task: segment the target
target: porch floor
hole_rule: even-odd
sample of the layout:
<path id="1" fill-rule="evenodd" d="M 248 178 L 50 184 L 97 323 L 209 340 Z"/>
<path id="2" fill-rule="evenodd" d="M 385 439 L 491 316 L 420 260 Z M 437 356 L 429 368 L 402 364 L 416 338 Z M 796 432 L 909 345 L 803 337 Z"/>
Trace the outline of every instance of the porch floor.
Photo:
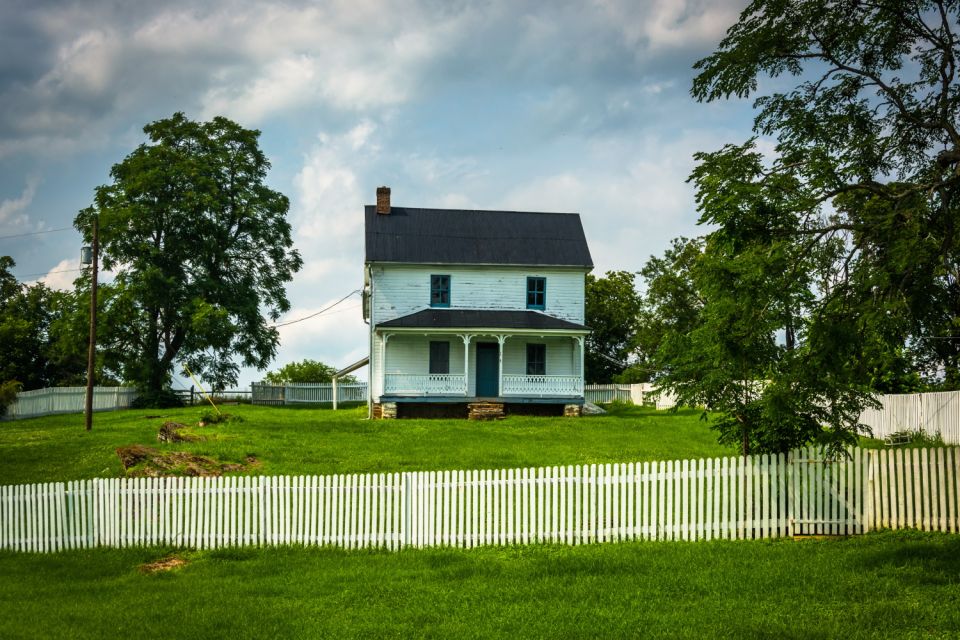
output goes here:
<path id="1" fill-rule="evenodd" d="M 467 396 L 416 396 L 382 395 L 377 402 L 384 403 L 460 403 L 489 402 L 509 404 L 574 404 L 583 405 L 584 399 L 580 396 L 554 396 L 534 397 L 512 396 L 485 397 Z"/>

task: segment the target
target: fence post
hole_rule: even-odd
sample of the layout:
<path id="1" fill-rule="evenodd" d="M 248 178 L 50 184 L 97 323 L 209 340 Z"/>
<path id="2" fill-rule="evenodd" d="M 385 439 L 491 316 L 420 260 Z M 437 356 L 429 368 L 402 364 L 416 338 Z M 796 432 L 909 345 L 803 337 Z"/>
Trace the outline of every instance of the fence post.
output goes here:
<path id="1" fill-rule="evenodd" d="M 866 502 L 865 508 L 866 514 L 865 521 L 864 532 L 869 532 L 873 528 L 875 503 L 874 499 L 875 481 L 874 460 L 876 452 L 866 449 L 865 454 L 864 463 L 867 467 L 867 487 L 865 493 L 862 497 Z"/>
<path id="2" fill-rule="evenodd" d="M 401 480 L 403 499 L 403 533 L 402 538 L 404 547 L 409 547 L 412 542 L 412 485 L 410 472 L 405 472 L 401 474 Z"/>

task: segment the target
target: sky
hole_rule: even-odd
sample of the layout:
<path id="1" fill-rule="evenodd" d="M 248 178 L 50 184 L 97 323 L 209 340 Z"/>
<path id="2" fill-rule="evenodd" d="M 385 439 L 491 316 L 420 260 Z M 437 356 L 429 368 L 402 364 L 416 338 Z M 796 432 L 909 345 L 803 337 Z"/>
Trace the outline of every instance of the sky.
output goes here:
<path id="1" fill-rule="evenodd" d="M 749 138 L 753 114 L 749 99 L 700 104 L 689 97 L 695 61 L 711 53 L 747 3 L 737 0 L 456 1 L 452 0 L 290 2 L 84 0 L 80 1 L 0 0 L 0 236 L 35 234 L 0 240 L 0 255 L 12 255 L 19 279 L 67 289 L 78 273 L 81 236 L 68 228 L 79 210 L 91 204 L 94 188 L 109 181 L 109 168 L 146 140 L 141 127 L 179 111 L 198 121 L 222 115 L 261 132 L 260 144 L 272 163 L 267 184 L 290 197 L 289 221 L 305 266 L 287 287 L 292 306 L 281 322 L 315 314 L 363 284 L 363 205 L 374 203 L 376 186 L 390 185 L 395 206 L 579 212 L 597 272 L 640 269 L 649 256 L 663 254 L 673 237 L 699 234 L 693 189 L 686 181 L 694 165 L 693 154 Z M 271 369 L 308 357 L 340 368 L 365 356 L 367 327 L 362 320 L 357 295 L 326 313 L 280 328 L 281 346 Z M 262 371 L 242 370 L 240 388 L 262 378 Z"/>

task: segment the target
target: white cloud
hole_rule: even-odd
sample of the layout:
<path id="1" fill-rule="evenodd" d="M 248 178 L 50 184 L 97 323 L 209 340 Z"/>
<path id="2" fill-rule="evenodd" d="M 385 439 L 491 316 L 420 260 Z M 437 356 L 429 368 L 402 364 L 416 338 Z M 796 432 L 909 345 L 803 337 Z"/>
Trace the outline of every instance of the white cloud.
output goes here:
<path id="1" fill-rule="evenodd" d="M 73 281 L 80 275 L 78 269 L 79 257 L 63 259 L 50 269 L 47 274 L 37 280 L 52 289 L 61 290 L 73 290 Z"/>
<path id="2" fill-rule="evenodd" d="M 618 26 L 625 41 L 631 46 L 655 51 L 664 49 L 702 45 L 713 46 L 721 40 L 727 28 L 735 22 L 746 4 L 743 0 L 723 0 L 711 2 L 700 0 L 652 0 L 645 3 L 643 15 L 638 15 L 638 4 L 630 0 L 597 0 L 596 5 L 605 12 L 613 24 Z"/>
<path id="3" fill-rule="evenodd" d="M 21 228 L 26 227 L 29 222 L 28 216 L 23 212 L 30 206 L 33 201 L 39 181 L 35 177 L 28 180 L 22 194 L 15 198 L 0 200 L 0 222 L 6 229 Z"/>
<path id="4" fill-rule="evenodd" d="M 341 135 L 318 134 L 318 141 L 305 157 L 302 167 L 294 178 L 295 195 L 292 207 L 295 232 L 305 252 L 324 257 L 343 255 L 344 250 L 354 250 L 360 246 L 363 227 L 363 202 L 370 198 L 365 198 L 355 169 L 365 164 L 378 153 L 378 147 L 372 139 L 377 128 L 373 122 L 365 119 Z"/>

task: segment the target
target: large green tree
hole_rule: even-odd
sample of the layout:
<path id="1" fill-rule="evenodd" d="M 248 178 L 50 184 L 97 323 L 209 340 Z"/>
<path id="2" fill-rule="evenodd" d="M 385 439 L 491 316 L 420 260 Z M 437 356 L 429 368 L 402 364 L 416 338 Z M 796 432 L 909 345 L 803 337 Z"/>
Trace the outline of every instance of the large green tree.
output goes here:
<path id="1" fill-rule="evenodd" d="M 291 240 L 291 228 L 287 220 L 288 198 L 264 184 L 270 164 L 258 145 L 259 134 L 220 116 L 208 122 L 195 122 L 178 113 L 143 128 L 149 139 L 111 169 L 112 183 L 97 188 L 92 206 L 80 212 L 74 224 L 90 240 L 93 219 L 98 216 L 104 268 L 116 272 L 114 305 L 123 325 L 111 328 L 126 349 L 121 367 L 126 378 L 148 391 L 162 390 L 178 361 L 188 364 L 194 372 L 224 386 L 236 383 L 237 368 L 233 356 L 246 365 L 264 369 L 276 353 L 279 333 L 268 323 L 290 308 L 284 287 L 303 263 Z"/>
<path id="2" fill-rule="evenodd" d="M 9 272 L 16 264 L 10 256 L 0 256 L 0 354 L 0 382 L 18 380 L 26 390 L 45 387 L 48 379 L 48 370 L 45 354 L 51 313 L 49 304 L 50 290 L 41 284 L 29 287 L 22 284 Z"/>
<path id="3" fill-rule="evenodd" d="M 634 274 L 626 271 L 609 271 L 601 278 L 590 274 L 586 275 L 585 298 L 585 312 L 586 324 L 592 330 L 586 341 L 585 375 L 589 383 L 609 383 L 616 376 L 623 372 L 631 353 L 633 340 L 637 330 L 641 305 L 640 297 L 634 286 Z"/>
<path id="4" fill-rule="evenodd" d="M 10 256 L 0 256 L 0 355 L 0 382 L 17 379 L 25 390 L 74 383 L 85 379 L 86 356 L 77 362 L 62 359 L 58 357 L 56 345 L 59 339 L 57 327 L 65 315 L 69 315 L 68 294 L 50 289 L 42 283 L 27 285 L 19 282 L 9 271 L 16 265 Z M 80 344 L 86 346 L 85 337 Z"/>
<path id="5" fill-rule="evenodd" d="M 943 388 L 960 388 L 960 162 L 959 3 L 917 0 L 824 2 L 820 0 L 756 0 L 747 7 L 714 54 L 698 62 L 693 94 L 699 101 L 752 96 L 764 78 L 793 75 L 799 80 L 793 87 L 756 97 L 755 134 L 775 140 L 774 152 L 759 162 L 753 140 L 699 156 L 701 167 L 695 177 L 701 196 L 702 221 L 712 223 L 727 198 L 750 186 L 776 201 L 778 211 L 796 222 L 776 230 L 778 242 L 791 243 L 797 262 L 808 254 L 833 255 L 833 265 L 814 286 L 817 299 L 810 311 L 814 318 L 832 322 L 805 338 L 812 357 L 830 361 L 826 353 L 811 350 L 835 350 L 842 335 L 853 341 L 852 369 L 871 370 L 874 380 L 890 379 L 883 363 L 921 362 Z M 785 86 L 782 79 L 766 86 Z"/>
<path id="6" fill-rule="evenodd" d="M 746 9 L 713 55 L 699 62 L 692 94 L 701 100 L 752 96 L 762 80 L 785 75 L 799 78 L 794 87 L 781 79 L 768 85 L 788 89 L 756 97 L 755 135 L 774 139 L 773 152 L 761 157 L 755 138 L 696 156 L 699 164 L 693 174 L 701 223 L 711 228 L 689 273 L 689 287 L 703 302 L 690 328 L 666 331 L 657 349 L 658 381 L 678 394 L 682 402 L 704 406 L 715 415 L 721 441 L 739 444 L 744 452 L 779 451 L 812 441 L 842 446 L 856 439 L 858 415 L 876 391 L 916 389 L 918 365 L 947 388 L 957 388 L 960 347 L 960 245 L 957 188 L 960 183 L 960 136 L 958 132 L 958 2 L 815 2 L 804 0 L 756 0 Z"/>

